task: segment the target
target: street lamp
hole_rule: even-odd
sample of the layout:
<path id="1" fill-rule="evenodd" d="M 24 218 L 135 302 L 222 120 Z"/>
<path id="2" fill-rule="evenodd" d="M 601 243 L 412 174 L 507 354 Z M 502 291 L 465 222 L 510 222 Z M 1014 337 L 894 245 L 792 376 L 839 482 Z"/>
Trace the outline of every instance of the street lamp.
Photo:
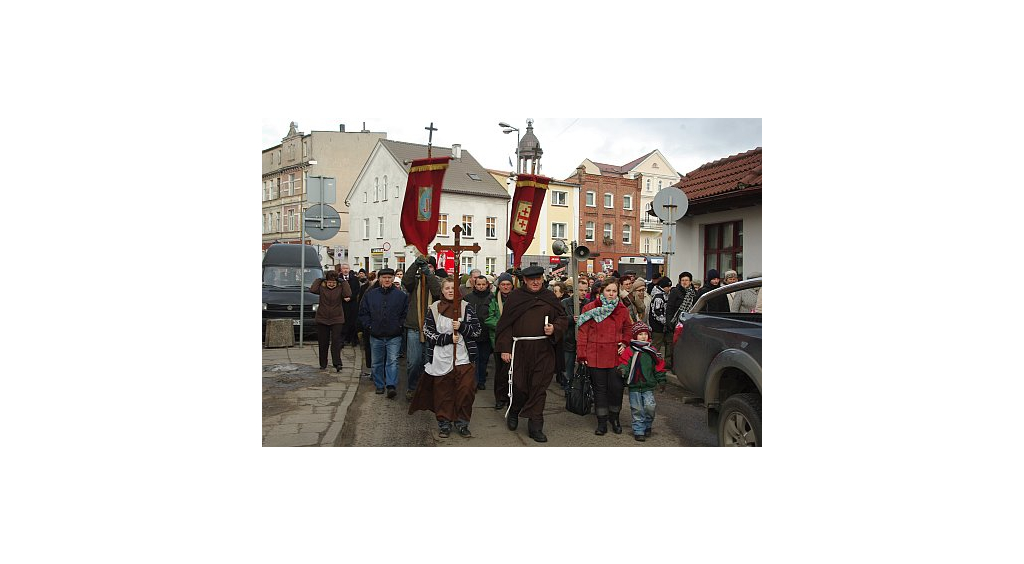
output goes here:
<path id="1" fill-rule="evenodd" d="M 520 173 L 519 168 L 519 156 L 518 152 L 520 140 L 520 130 L 514 127 L 509 124 L 501 121 L 498 125 L 503 128 L 503 133 L 508 134 L 514 131 L 517 133 L 517 143 L 515 152 L 517 156 L 516 167 L 516 174 Z"/>
<path id="2" fill-rule="evenodd" d="M 302 347 L 304 343 L 304 306 L 305 284 L 305 224 L 304 207 L 308 184 L 308 169 L 303 169 L 303 190 L 300 199 L 300 270 L 299 275 L 300 279 L 299 330 L 299 346 Z M 307 166 L 316 165 L 317 161 L 312 159 L 307 162 Z"/>

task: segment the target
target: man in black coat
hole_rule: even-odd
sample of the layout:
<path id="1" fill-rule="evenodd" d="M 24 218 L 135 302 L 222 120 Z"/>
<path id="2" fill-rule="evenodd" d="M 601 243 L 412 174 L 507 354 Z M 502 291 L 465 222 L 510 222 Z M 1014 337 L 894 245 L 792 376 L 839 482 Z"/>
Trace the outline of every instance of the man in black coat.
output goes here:
<path id="1" fill-rule="evenodd" d="M 569 324 L 563 340 L 564 346 L 565 373 L 564 379 L 561 383 L 563 389 L 567 388 L 570 380 L 575 370 L 576 348 L 576 321 L 578 317 L 573 301 L 574 297 L 570 295 L 561 300 L 561 303 L 569 320 Z M 577 284 L 576 294 L 575 298 L 579 303 L 579 311 L 582 312 L 583 306 L 588 303 L 586 297 L 590 288 L 587 281 L 581 279 Z"/>
<path id="2" fill-rule="evenodd" d="M 709 312 L 727 313 L 731 310 L 727 295 L 724 294 L 708 301 L 703 311 Z M 709 270 L 706 278 L 707 282 L 696 294 L 698 299 L 705 294 L 722 286 L 719 274 L 716 269 Z"/>
<path id="3" fill-rule="evenodd" d="M 359 280 L 351 270 L 349 264 L 343 263 L 336 266 L 339 282 L 344 281 L 348 284 L 351 290 L 351 297 L 345 298 L 343 309 L 345 320 L 344 327 L 342 333 L 343 342 L 355 346 L 359 345 L 357 336 L 358 332 L 357 305 L 356 298 L 359 292 L 360 286 Z"/>
<path id="4" fill-rule="evenodd" d="M 493 296 L 491 292 L 490 284 L 486 278 L 479 274 L 479 270 L 473 269 L 478 274 L 473 280 L 473 290 L 462 297 L 464 300 L 471 304 L 480 319 L 486 319 Z M 490 329 L 481 322 L 482 331 L 476 341 L 477 350 L 475 371 L 477 390 L 485 390 L 488 362 L 493 351 L 490 338 Z"/>

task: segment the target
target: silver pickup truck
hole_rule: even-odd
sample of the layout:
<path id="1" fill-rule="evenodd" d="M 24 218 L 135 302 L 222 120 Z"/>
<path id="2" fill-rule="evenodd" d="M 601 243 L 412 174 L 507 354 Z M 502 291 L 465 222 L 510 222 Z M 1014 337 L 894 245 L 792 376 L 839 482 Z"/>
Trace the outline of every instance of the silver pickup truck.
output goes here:
<path id="1" fill-rule="evenodd" d="M 760 291 L 761 277 L 734 283 L 705 293 L 688 311 L 681 314 L 674 333 L 673 372 L 685 390 L 702 399 L 708 411 L 708 426 L 716 427 L 720 446 L 762 446 L 761 403 L 762 388 L 761 351 L 762 320 L 760 312 L 713 313 L 704 311 L 707 301 L 713 297 L 744 291 Z"/>

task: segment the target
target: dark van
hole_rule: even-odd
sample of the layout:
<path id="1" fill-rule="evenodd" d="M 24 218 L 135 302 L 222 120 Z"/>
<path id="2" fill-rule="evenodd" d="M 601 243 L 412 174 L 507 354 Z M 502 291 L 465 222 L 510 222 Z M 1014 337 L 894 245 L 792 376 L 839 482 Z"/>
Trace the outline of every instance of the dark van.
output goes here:
<path id="1" fill-rule="evenodd" d="M 316 327 L 314 319 L 319 297 L 309 292 L 309 288 L 313 281 L 324 276 L 319 257 L 314 247 L 308 245 L 290 244 L 273 244 L 267 250 L 263 258 L 262 269 L 262 324 L 264 341 L 266 332 L 266 321 L 270 319 L 287 318 L 292 320 L 296 342 L 299 336 L 300 298 L 300 287 L 303 292 L 304 326 L 303 339 L 316 337 Z M 302 251 L 305 251 L 305 270 L 301 269 Z"/>

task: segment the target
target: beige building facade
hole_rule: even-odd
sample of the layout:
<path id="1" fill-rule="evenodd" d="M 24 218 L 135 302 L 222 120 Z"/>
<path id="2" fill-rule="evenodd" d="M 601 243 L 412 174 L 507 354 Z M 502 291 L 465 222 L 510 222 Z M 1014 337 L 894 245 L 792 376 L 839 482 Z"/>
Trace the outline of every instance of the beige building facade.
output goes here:
<path id="1" fill-rule="evenodd" d="M 320 253 L 326 265 L 345 262 L 349 239 L 349 211 L 342 202 L 377 142 L 387 137 L 386 133 L 368 131 L 348 132 L 342 123 L 337 131 L 313 131 L 307 134 L 299 131 L 296 123 L 292 121 L 288 133 L 279 144 L 262 151 L 262 211 L 263 219 L 262 246 L 264 250 L 275 242 L 299 243 L 302 210 L 315 203 L 308 200 L 307 188 L 309 176 L 335 177 L 336 194 L 335 203 L 329 205 L 339 212 L 341 224 L 338 234 L 326 241 L 311 240 L 307 235 L 306 243 L 324 246 L 325 252 Z"/>
<path id="2" fill-rule="evenodd" d="M 567 245 L 576 238 L 575 227 L 579 221 L 579 212 L 576 203 L 579 198 L 579 184 L 552 179 L 547 190 L 545 204 L 542 208 L 534 238 L 523 258 L 522 265 L 524 267 L 536 264 L 545 268 L 557 267 L 558 257 L 552 253 L 552 245 L 555 239 L 562 239 Z M 490 174 L 507 190 L 510 197 L 514 197 L 515 181 L 510 179 L 513 173 L 487 169 Z M 510 251 L 506 250 L 507 268 L 511 266 Z M 506 220 L 511 210 L 506 210 Z M 508 232 L 503 240 L 508 241 Z"/>

